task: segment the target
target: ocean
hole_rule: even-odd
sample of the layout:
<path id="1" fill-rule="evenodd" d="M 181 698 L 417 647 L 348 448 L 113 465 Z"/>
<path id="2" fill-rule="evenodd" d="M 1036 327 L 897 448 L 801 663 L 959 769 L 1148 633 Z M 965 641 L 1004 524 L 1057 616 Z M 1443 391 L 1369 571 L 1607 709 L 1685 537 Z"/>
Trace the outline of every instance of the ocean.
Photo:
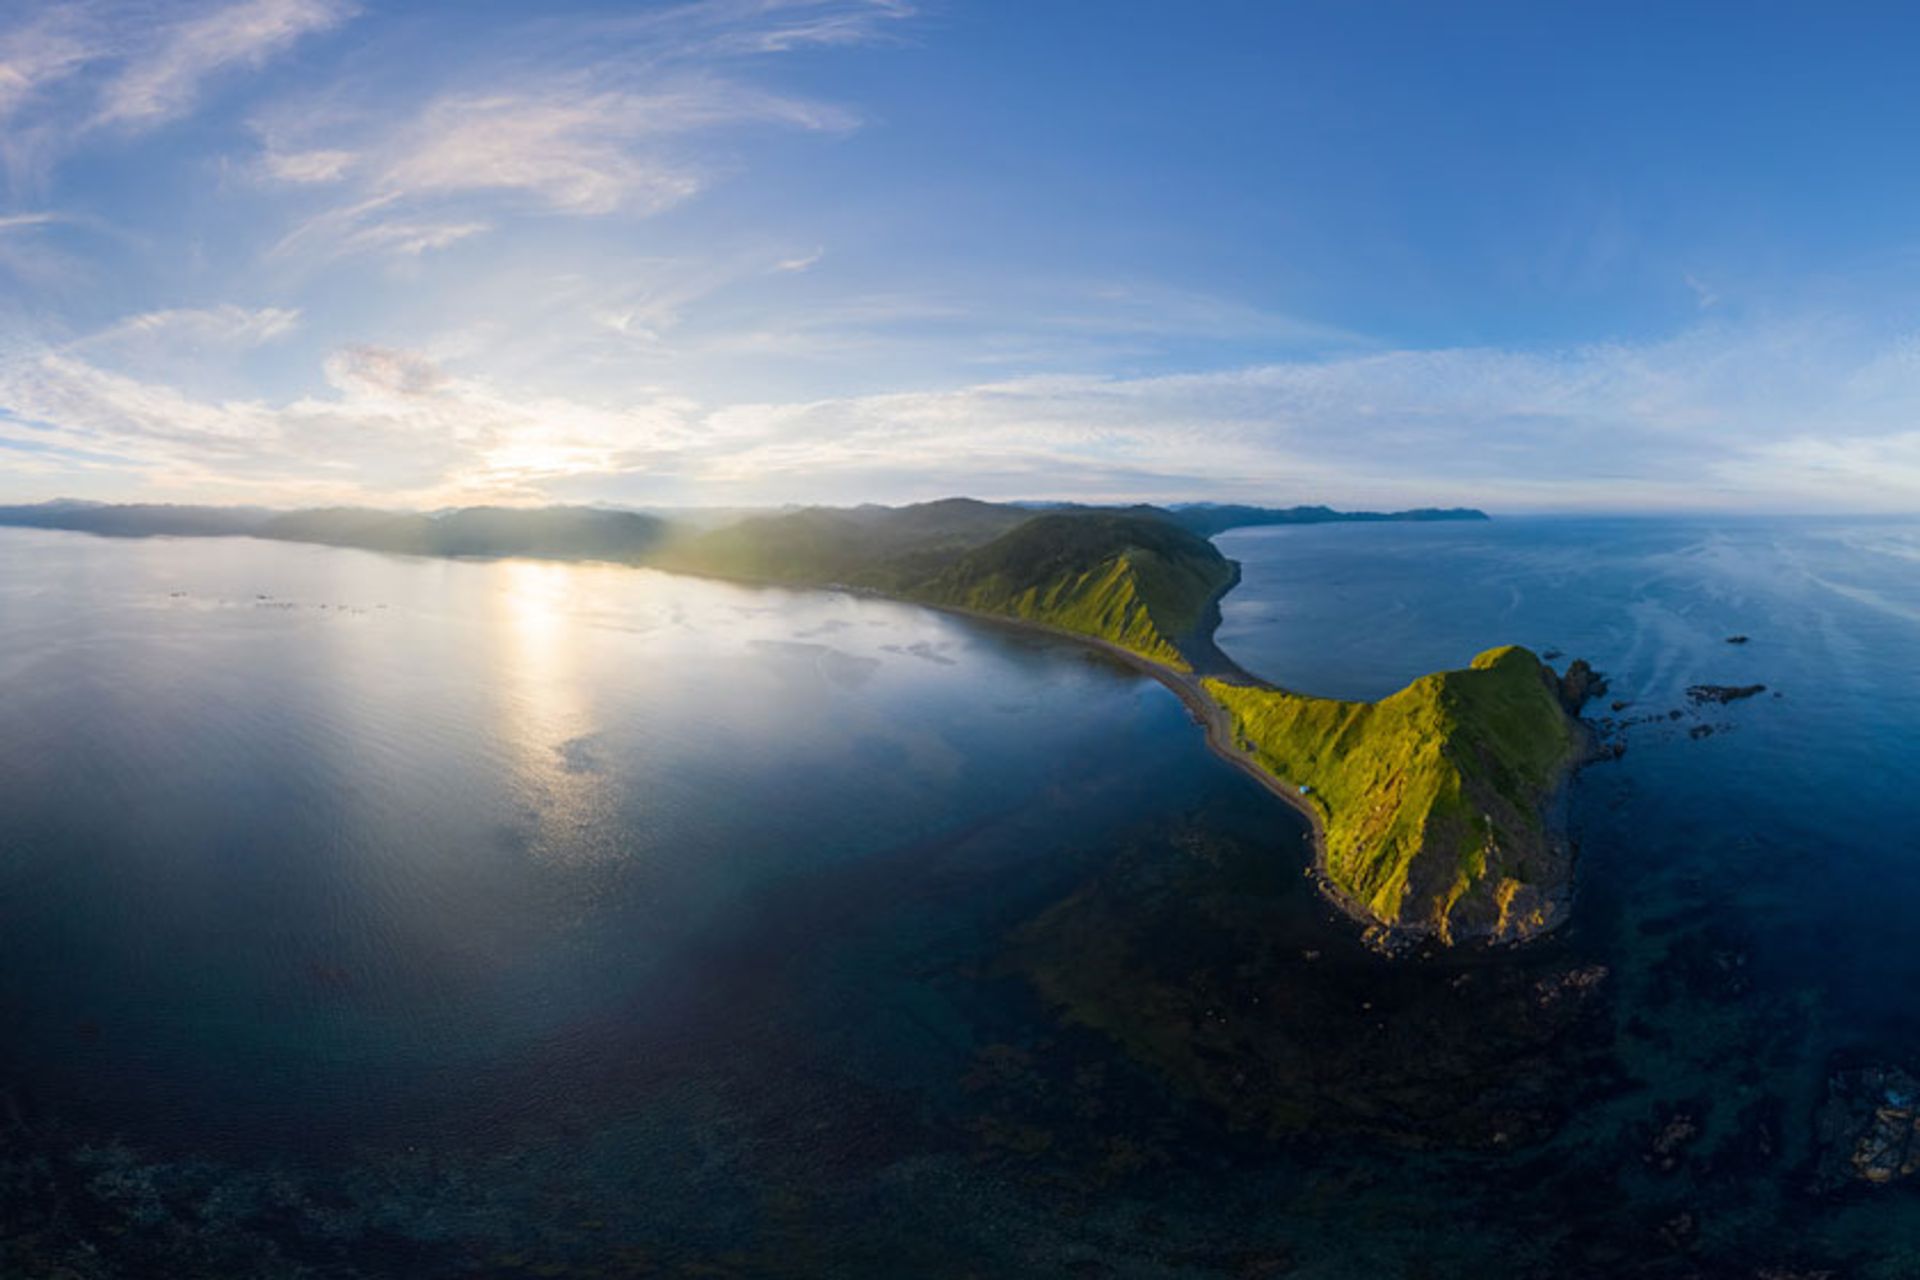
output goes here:
<path id="1" fill-rule="evenodd" d="M 1504 642 L 1592 662 L 1612 684 L 1590 713 L 1627 752 L 1580 774 L 1569 801 L 1581 872 L 1571 924 L 1531 947 L 1381 959 L 1311 889 L 1300 820 L 1219 759 L 1165 688 L 1074 644 L 847 594 L 755 589 L 610 566 L 430 560 L 240 539 L 119 539 L 0 529 L 0 1274 L 100 1276 L 832 1275 L 1893 1277 L 1920 1274 L 1920 1187 L 1849 1177 L 1860 1080 L 1920 1070 L 1920 803 L 1920 522 L 1517 518 L 1470 524 L 1285 526 L 1222 535 L 1244 578 L 1224 604 L 1220 646 L 1250 670 L 1305 693 L 1370 698 Z M 1721 705 L 1688 688 L 1757 685 L 1766 691 Z"/>

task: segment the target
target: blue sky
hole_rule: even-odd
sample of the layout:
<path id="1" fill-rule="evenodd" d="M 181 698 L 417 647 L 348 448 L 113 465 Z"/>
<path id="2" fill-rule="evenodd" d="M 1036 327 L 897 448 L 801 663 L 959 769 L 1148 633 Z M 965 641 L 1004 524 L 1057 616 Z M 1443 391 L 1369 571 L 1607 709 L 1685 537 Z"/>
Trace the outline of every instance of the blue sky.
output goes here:
<path id="1" fill-rule="evenodd" d="M 672 4 L 408 4 L 385 0 L 14 0 L 0 18 L 0 496 L 408 505 L 565 500 L 653 504 L 905 500 L 945 495 L 1477 504 L 1496 510 L 1902 511 L 1920 504 L 1920 173 L 1912 147 L 1920 84 L 1908 66 L 1920 20 L 1897 6 L 1157 3 L 964 3 L 959 0 L 701 0 Z"/>

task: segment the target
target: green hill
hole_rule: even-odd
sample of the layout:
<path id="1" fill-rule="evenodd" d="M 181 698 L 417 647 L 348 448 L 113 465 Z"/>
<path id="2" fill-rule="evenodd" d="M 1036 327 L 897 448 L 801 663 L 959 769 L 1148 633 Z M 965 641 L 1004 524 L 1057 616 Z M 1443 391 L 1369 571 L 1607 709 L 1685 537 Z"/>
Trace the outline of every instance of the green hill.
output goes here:
<path id="1" fill-rule="evenodd" d="M 661 567 L 749 581 L 804 585 L 836 584 L 892 592 L 923 582 L 963 551 L 982 544 L 1034 517 L 1024 509 L 959 497 L 897 508 L 874 505 L 846 508 L 817 507 L 755 517 L 682 539 L 664 549 L 656 561 Z"/>
<path id="2" fill-rule="evenodd" d="M 1198 632 L 1208 606 L 1234 578 L 1234 566 L 1203 538 L 1157 519 L 1133 516 L 1064 513 L 1036 516 L 986 545 L 967 551 L 929 583 L 910 592 L 912 598 L 1039 623 L 1100 639 L 1180 670 L 1189 668 L 1181 647 Z"/>
<path id="3" fill-rule="evenodd" d="M 1183 670 L 1188 667 L 1180 646 L 1198 631 L 1208 603 L 1233 579 L 1233 567 L 1207 540 L 1153 514 L 1116 513 L 1090 508 L 1037 514 L 1025 508 L 959 498 L 904 507 L 815 508 L 749 519 L 669 545 L 655 561 L 662 567 L 760 582 L 857 587 L 925 603 L 1033 622 L 1099 639 Z"/>
<path id="4" fill-rule="evenodd" d="M 1318 813 L 1324 833 L 1323 872 L 1330 886 L 1349 904 L 1389 928 L 1451 942 L 1472 937 L 1507 939 L 1529 936 L 1552 926 L 1562 909 L 1571 855 L 1550 829 L 1546 813 L 1560 781 L 1584 750 L 1584 732 L 1562 704 L 1554 674 L 1524 648 L 1507 647 L 1480 654 L 1469 669 L 1432 674 L 1375 703 L 1346 702 L 1208 680 L 1205 688 L 1230 713 L 1235 741 L 1268 773 L 1306 792 L 1302 799 Z"/>

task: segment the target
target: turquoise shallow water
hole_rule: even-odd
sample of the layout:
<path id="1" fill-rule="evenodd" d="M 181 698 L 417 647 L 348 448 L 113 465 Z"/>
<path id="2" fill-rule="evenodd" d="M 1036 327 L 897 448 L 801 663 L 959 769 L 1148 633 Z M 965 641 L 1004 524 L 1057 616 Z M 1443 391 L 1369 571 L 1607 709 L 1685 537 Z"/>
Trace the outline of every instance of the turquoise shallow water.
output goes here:
<path id="1" fill-rule="evenodd" d="M 1574 788 L 1583 887 L 1572 927 L 1529 953 L 1381 963 L 1306 888 L 1298 823 L 1218 760 L 1166 690 L 1072 647 L 872 600 L 741 588 L 609 567 L 418 560 L 240 540 L 111 540 L 9 529 L 0 538 L 0 1260 L 22 1275 L 924 1274 L 1756 1276 L 1771 1266 L 1890 1277 L 1920 1268 L 1919 1187 L 1811 1189 L 1829 1075 L 1860 1060 L 1920 1067 L 1919 834 L 1911 775 L 1920 759 L 1920 524 L 1519 520 L 1476 525 L 1245 530 L 1220 541 L 1245 566 L 1219 638 L 1245 666 L 1306 691 L 1368 697 L 1508 640 L 1587 657 L 1611 675 L 1629 750 Z M 1034 994 L 1034 972 L 1091 973 L 1138 1025 L 1228 1025 L 1211 1065 L 1173 1067 L 1128 1028 L 1078 1026 Z M 1692 683 L 1767 683 L 1767 696 L 1701 711 L 1684 698 Z M 1545 996 L 1564 973 L 1606 972 L 1577 1017 Z M 1236 1106 L 1238 1095 L 1309 1098 L 1280 1125 Z"/>

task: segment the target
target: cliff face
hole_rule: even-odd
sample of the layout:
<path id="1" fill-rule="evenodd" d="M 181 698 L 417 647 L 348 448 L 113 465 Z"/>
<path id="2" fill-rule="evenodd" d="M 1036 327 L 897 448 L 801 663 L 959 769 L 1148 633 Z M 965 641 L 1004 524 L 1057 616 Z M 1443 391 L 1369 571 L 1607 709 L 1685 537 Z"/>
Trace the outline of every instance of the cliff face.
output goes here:
<path id="1" fill-rule="evenodd" d="M 1297 788 L 1322 819 L 1325 839 L 1322 872 L 1330 889 L 1351 908 L 1392 932 L 1453 942 L 1469 939 L 1515 940 L 1552 928 L 1564 912 L 1571 880 L 1571 852 L 1554 833 L 1547 814 L 1560 781 L 1585 750 L 1585 732 L 1563 706 L 1558 678 L 1530 652 L 1516 646 L 1483 652 L 1468 669 L 1430 674 L 1378 703 L 1347 702 L 1209 681 L 1207 689 L 1231 714 L 1236 741 L 1273 776 Z"/>

